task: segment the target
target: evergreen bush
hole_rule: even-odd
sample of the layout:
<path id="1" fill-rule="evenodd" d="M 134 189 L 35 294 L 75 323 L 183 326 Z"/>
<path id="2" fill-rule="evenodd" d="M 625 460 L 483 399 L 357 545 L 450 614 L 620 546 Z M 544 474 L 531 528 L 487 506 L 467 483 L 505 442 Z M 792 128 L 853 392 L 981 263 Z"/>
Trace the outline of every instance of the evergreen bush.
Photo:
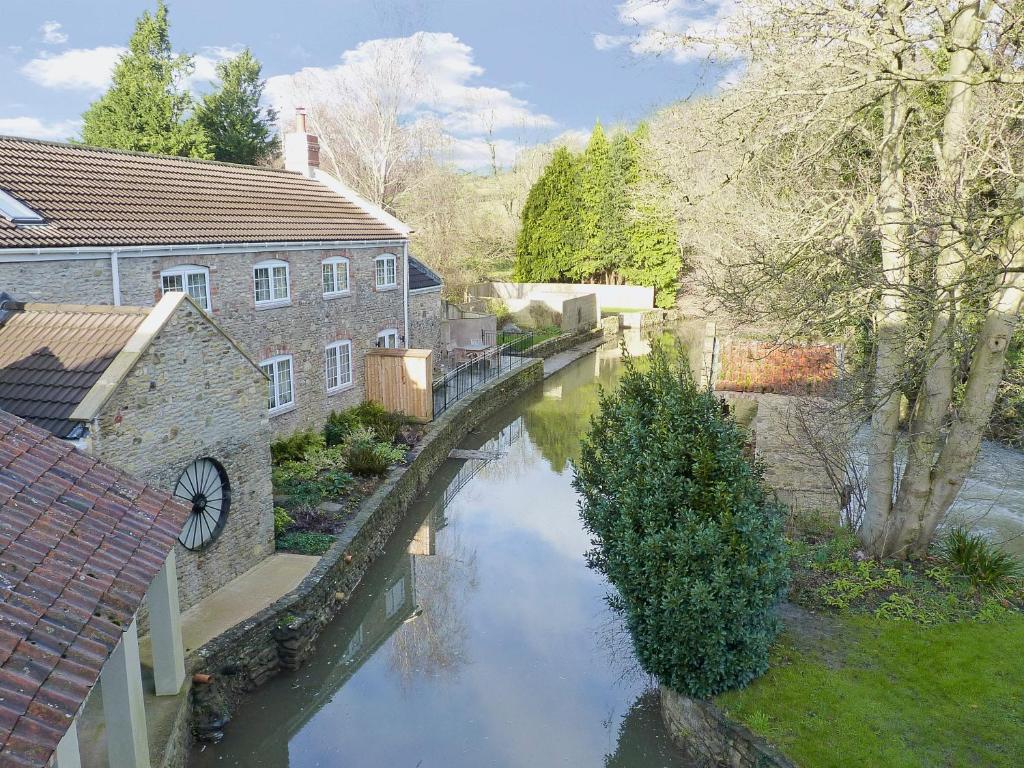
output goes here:
<path id="1" fill-rule="evenodd" d="M 299 462 L 304 460 L 307 454 L 315 450 L 325 448 L 324 436 L 319 431 L 313 430 L 297 432 L 290 436 L 271 442 L 271 450 L 272 464 L 280 466 L 289 461 Z"/>
<path id="2" fill-rule="evenodd" d="M 763 469 L 743 456 L 744 433 L 727 415 L 711 391 L 698 389 L 683 361 L 672 362 L 667 349 L 657 345 L 644 369 L 626 354 L 624 373 L 617 391 L 601 393 L 600 407 L 582 444 L 573 484 L 581 495 L 581 517 L 594 539 L 588 562 L 607 576 L 618 593 L 609 600 L 622 612 L 642 667 L 672 689 L 699 699 L 745 685 L 767 669 L 769 648 L 778 630 L 773 610 L 787 586 L 788 574 L 782 510 L 762 483 Z"/>
<path id="3" fill-rule="evenodd" d="M 372 430 L 380 442 L 393 443 L 406 420 L 402 415 L 388 411 L 383 405 L 370 401 L 365 401 L 359 405 L 340 412 L 331 412 L 324 429 L 324 436 L 328 446 L 341 445 L 348 435 L 360 427 L 366 427 Z"/>
<path id="4" fill-rule="evenodd" d="M 345 439 L 343 446 L 347 460 L 347 466 L 350 472 L 361 475 L 380 475 L 385 473 L 390 466 L 404 457 L 404 451 L 390 443 L 380 441 L 372 428 L 363 426 L 352 431 Z"/>

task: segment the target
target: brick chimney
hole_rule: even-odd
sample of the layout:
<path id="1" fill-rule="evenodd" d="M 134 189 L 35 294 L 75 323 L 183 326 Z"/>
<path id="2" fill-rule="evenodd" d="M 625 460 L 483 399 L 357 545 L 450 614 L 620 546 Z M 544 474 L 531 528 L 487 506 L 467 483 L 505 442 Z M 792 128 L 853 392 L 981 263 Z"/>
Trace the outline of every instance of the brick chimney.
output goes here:
<path id="1" fill-rule="evenodd" d="M 284 152 L 285 168 L 312 177 L 315 171 L 319 166 L 319 144 L 318 137 L 308 132 L 306 110 L 302 107 L 296 107 L 295 130 L 287 134 L 284 139 Z"/>

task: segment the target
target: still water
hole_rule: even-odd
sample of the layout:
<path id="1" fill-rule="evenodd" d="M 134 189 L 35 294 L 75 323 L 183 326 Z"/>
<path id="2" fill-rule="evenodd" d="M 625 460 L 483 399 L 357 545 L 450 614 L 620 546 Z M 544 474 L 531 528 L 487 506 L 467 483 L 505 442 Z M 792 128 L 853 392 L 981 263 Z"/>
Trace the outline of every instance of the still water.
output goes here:
<path id="1" fill-rule="evenodd" d="M 316 658 L 297 673 L 278 676 L 244 703 L 226 729 L 225 741 L 193 753 L 195 766 L 459 768 L 486 766 L 664 768 L 689 765 L 667 740 L 650 680 L 638 671 L 621 623 L 605 604 L 608 584 L 583 561 L 590 542 L 579 521 L 569 462 L 597 404 L 598 384 L 612 385 L 622 371 L 618 348 L 610 347 L 578 360 L 479 428 L 462 447 L 493 451 L 494 459 L 449 460 L 427 488 L 344 609 L 319 638 Z"/>

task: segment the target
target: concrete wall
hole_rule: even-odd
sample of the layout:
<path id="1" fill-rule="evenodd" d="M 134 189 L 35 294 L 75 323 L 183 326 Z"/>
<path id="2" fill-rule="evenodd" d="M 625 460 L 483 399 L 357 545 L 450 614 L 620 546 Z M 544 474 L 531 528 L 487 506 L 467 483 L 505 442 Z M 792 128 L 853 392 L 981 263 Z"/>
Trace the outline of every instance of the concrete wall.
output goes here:
<path id="1" fill-rule="evenodd" d="M 91 425 L 92 451 L 99 457 L 163 489 L 173 491 L 181 472 L 198 458 L 209 457 L 223 464 L 231 486 L 231 504 L 224 530 L 207 549 L 197 553 L 177 546 L 179 592 L 183 610 L 273 553 L 273 513 L 269 451 L 270 429 L 266 408 L 266 380 L 237 349 L 188 302 L 183 301 Z"/>
<path id="2" fill-rule="evenodd" d="M 654 287 L 636 286 L 632 285 L 616 286 L 593 284 L 487 282 L 472 286 L 467 290 L 471 296 L 482 298 L 492 297 L 501 299 L 507 302 L 511 300 L 526 300 L 536 294 L 559 295 L 563 297 L 571 297 L 594 293 L 598 298 L 599 309 L 608 307 L 638 309 L 649 309 L 654 307 Z"/>
<path id="3" fill-rule="evenodd" d="M 562 303 L 561 312 L 561 329 L 563 333 L 574 333 L 595 328 L 598 324 L 600 317 L 597 298 L 594 294 L 565 299 Z"/>
<path id="4" fill-rule="evenodd" d="M 181 257 L 164 256 L 120 257 L 118 264 L 123 305 L 152 306 L 161 296 L 160 271 L 170 267 L 188 264 L 209 267 L 213 319 L 257 361 L 281 354 L 292 354 L 296 406 L 271 416 L 271 427 L 275 436 L 285 436 L 301 428 L 321 426 L 329 413 L 363 401 L 363 353 L 374 346 L 379 331 L 394 328 L 404 337 L 404 271 L 400 247 L 371 247 L 349 249 L 219 253 L 214 255 Z M 96 260 L 36 261 L 0 264 L 0 286 L 20 300 L 96 304 L 113 304 L 109 257 Z M 251 266 L 272 258 L 289 263 L 291 303 L 282 307 L 256 308 Z M 345 338 L 353 341 L 353 383 L 349 388 L 328 395 L 325 378 L 325 345 Z M 337 297 L 323 297 L 321 260 L 331 256 L 349 257 L 351 293 Z M 381 291 L 375 289 L 374 258 L 383 252 L 396 254 L 398 287 Z"/>

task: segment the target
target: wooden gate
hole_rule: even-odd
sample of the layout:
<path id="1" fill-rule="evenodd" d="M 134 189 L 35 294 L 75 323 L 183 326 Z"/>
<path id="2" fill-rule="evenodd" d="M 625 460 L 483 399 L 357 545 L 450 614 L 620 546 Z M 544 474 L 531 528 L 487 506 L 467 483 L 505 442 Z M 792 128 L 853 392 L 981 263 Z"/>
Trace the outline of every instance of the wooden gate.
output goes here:
<path id="1" fill-rule="evenodd" d="M 381 349 L 370 350 L 365 356 L 365 389 L 366 399 L 378 402 L 391 411 L 403 413 L 417 420 L 427 422 L 433 418 L 433 399 L 432 386 L 433 368 L 432 351 L 427 349 Z"/>

